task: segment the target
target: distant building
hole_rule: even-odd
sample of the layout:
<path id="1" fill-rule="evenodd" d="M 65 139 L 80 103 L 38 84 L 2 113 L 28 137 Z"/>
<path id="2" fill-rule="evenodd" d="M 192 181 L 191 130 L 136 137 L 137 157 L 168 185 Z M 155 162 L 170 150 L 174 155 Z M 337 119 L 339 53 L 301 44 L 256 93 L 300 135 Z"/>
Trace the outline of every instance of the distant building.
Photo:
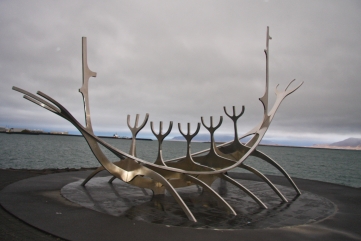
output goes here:
<path id="1" fill-rule="evenodd" d="M 25 130 L 26 129 L 16 128 L 11 128 L 6 131 L 8 132 L 21 132 Z"/>
<path id="2" fill-rule="evenodd" d="M 38 134 L 45 133 L 41 130 L 32 130 L 20 128 L 9 128 L 11 129 L 7 129 L 6 132 L 11 133 L 33 133 Z"/>

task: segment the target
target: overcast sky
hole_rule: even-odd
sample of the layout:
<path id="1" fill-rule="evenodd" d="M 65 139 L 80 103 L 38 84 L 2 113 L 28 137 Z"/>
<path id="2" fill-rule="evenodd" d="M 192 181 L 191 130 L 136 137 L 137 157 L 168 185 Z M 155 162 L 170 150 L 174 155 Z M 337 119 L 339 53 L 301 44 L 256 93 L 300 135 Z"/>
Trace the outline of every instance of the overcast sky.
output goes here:
<path id="1" fill-rule="evenodd" d="M 245 113 L 239 120 L 239 135 L 246 132 L 261 121 L 263 112 L 262 105 L 258 99 L 263 95 L 265 82 L 265 62 L 266 28 L 270 26 L 270 106 L 274 101 L 274 89 L 278 83 L 283 90 L 291 79 L 296 79 L 293 87 L 304 81 L 303 86 L 284 100 L 264 139 L 292 143 L 330 143 L 350 137 L 361 137 L 361 1 L 288 1 L 265 0 L 251 1 L 228 0 L 218 1 L 60 1 L 11 1 L 1 0 L 0 5 L 0 126 L 75 132 L 75 128 L 65 120 L 22 98 L 21 94 L 12 90 L 13 85 L 34 93 L 39 89 L 60 102 L 80 121 L 84 120 L 82 98 L 78 90 L 81 86 L 81 37 L 86 36 L 88 40 L 88 62 L 91 70 L 97 72 L 97 77 L 90 80 L 90 101 L 93 126 L 97 134 L 109 134 L 130 135 L 126 125 L 127 114 L 131 114 L 133 122 L 138 112 L 142 120 L 146 112 L 150 114 L 150 121 L 155 121 L 157 129 L 160 120 L 167 129 L 169 121 L 182 123 L 183 129 L 189 121 L 193 130 L 202 115 L 208 123 L 212 115 L 217 124 L 220 115 L 224 116 L 223 126 L 215 133 L 222 134 L 233 134 L 230 119 L 223 112 L 223 105 L 230 111 L 233 105 L 239 112 L 245 104 Z M 149 136 L 150 131 L 149 124 L 139 136 Z M 170 136 L 179 136 L 176 125 Z M 203 127 L 200 132 L 208 133 Z"/>

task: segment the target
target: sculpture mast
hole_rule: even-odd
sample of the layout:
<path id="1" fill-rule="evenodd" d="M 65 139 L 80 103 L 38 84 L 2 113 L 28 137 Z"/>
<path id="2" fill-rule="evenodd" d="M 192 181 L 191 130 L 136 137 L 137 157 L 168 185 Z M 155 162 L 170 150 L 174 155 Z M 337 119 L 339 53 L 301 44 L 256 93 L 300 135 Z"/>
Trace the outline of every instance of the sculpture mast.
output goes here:
<path id="1" fill-rule="evenodd" d="M 268 98 L 269 80 L 269 40 L 271 40 L 272 39 L 270 35 L 269 34 L 269 28 L 267 25 L 266 42 L 266 49 L 264 50 L 266 58 L 266 84 L 265 91 L 264 95 L 260 98 L 260 100 L 264 106 L 264 114 L 267 115 L 268 113 Z"/>
<path id="2" fill-rule="evenodd" d="M 93 133 L 91 121 L 90 110 L 88 92 L 88 85 L 90 77 L 96 77 L 97 73 L 90 70 L 88 66 L 87 59 L 87 41 L 86 37 L 82 37 L 82 74 L 83 82 L 82 86 L 79 90 L 83 97 L 84 107 L 85 121 L 86 125 L 86 129 Z"/>

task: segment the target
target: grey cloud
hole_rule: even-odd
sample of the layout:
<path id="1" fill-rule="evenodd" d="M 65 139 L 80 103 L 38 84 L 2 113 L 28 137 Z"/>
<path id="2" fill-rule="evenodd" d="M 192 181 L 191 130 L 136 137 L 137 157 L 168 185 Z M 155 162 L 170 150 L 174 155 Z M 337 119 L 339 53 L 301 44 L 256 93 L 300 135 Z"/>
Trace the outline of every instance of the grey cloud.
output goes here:
<path id="1" fill-rule="evenodd" d="M 240 131 L 247 131 L 262 119 L 262 106 L 258 100 L 264 93 L 265 63 L 264 55 L 266 26 L 270 26 L 272 39 L 270 43 L 270 104 L 275 98 L 273 92 L 276 85 L 280 84 L 279 88 L 285 88 L 289 81 L 295 78 L 294 86 L 305 80 L 304 85 L 283 102 L 268 135 L 273 138 L 280 138 L 284 135 L 320 139 L 332 136 L 348 135 L 361 138 L 360 79 L 361 53 L 360 3 L 356 1 L 227 1 L 107 1 L 102 3 L 95 1 L 30 1 L 1 1 L 0 6 L 0 69 L 1 73 L 0 90 L 0 127 L 13 125 L 33 128 L 74 130 L 70 124 L 30 103 L 26 103 L 19 94 L 10 89 L 14 85 L 34 92 L 40 90 L 55 98 L 71 111 L 79 120 L 83 120 L 82 97 L 77 91 L 81 84 L 81 36 L 88 36 L 88 60 L 90 68 L 99 74 L 90 83 L 91 112 L 95 129 L 99 131 L 115 132 L 121 130 L 127 131 L 125 115 L 149 112 L 153 121 L 192 123 L 193 127 L 200 117 L 224 115 L 223 106 L 240 108 L 245 105 L 246 111 L 239 124 Z M 224 125 L 219 131 L 223 133 L 232 133 L 232 127 L 226 118 Z"/>

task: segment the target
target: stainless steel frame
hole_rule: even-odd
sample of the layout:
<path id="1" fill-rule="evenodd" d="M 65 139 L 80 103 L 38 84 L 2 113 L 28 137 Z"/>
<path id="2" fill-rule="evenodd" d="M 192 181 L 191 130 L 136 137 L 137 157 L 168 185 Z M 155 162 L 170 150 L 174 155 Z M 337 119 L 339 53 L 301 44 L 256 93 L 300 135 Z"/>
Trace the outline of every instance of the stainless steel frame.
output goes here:
<path id="1" fill-rule="evenodd" d="M 215 127 L 213 124 L 213 117 L 210 117 L 210 125 L 206 125 L 202 116 L 201 120 L 202 124 L 210 133 L 211 137 L 210 149 L 195 153 L 191 153 L 191 141 L 197 134 L 200 128 L 199 122 L 194 133 L 190 135 L 190 122 L 187 126 L 187 134 L 183 132 L 180 123 L 178 129 L 187 141 L 187 152 L 186 156 L 164 161 L 162 154 L 162 143 L 165 137 L 170 133 L 174 122 L 170 122 L 168 130 L 162 135 L 163 123 L 160 121 L 159 134 L 155 132 L 153 122 L 150 123 L 152 131 L 158 141 L 158 156 L 154 163 L 136 157 L 136 137 L 139 132 L 147 123 L 150 114 L 146 114 L 143 123 L 138 126 L 139 117 L 137 113 L 134 128 L 130 124 L 130 116 L 127 117 L 127 123 L 132 135 L 132 141 L 129 154 L 110 145 L 95 135 L 92 128 L 89 102 L 88 85 L 90 77 L 96 77 L 96 73 L 90 70 L 87 63 L 87 42 L 84 36 L 82 40 L 82 49 L 83 83 L 79 91 L 83 97 L 85 120 L 85 127 L 81 124 L 58 102 L 42 92 L 38 91 L 38 96 L 16 87 L 12 89 L 24 94 L 24 98 L 56 114 L 72 123 L 82 134 L 101 166 L 92 173 L 83 181 L 82 185 L 86 185 L 99 171 L 107 170 L 113 177 L 109 180 L 110 184 L 115 178 L 138 187 L 151 189 L 155 195 L 164 194 L 165 189 L 174 197 L 185 213 L 189 220 L 196 222 L 195 218 L 176 190 L 176 188 L 192 185 L 198 185 L 206 191 L 231 215 L 237 215 L 231 206 L 216 192 L 209 186 L 218 178 L 233 184 L 248 195 L 263 208 L 268 208 L 257 196 L 240 183 L 226 175 L 228 171 L 237 167 L 245 169 L 257 175 L 270 186 L 283 202 L 288 201 L 269 179 L 259 171 L 244 163 L 249 156 L 255 156 L 269 163 L 279 170 L 288 180 L 294 188 L 297 196 L 302 193 L 284 169 L 267 155 L 256 149 L 269 127 L 277 110 L 284 98 L 299 88 L 303 83 L 288 91 L 288 88 L 294 80 L 290 82 L 284 91 L 279 91 L 276 86 L 276 100 L 271 110 L 268 109 L 269 69 L 269 42 L 270 38 L 268 26 L 267 29 L 265 54 L 266 56 L 266 80 L 265 93 L 260 99 L 264 109 L 263 120 L 251 130 L 242 136 L 238 137 L 237 122 L 244 112 L 244 105 L 240 114 L 236 115 L 236 110 L 233 105 L 233 112 L 231 116 L 224 107 L 225 114 L 234 122 L 234 140 L 217 146 L 214 140 L 214 133 L 221 125 L 223 121 L 223 116 Z M 106 157 L 101 149 L 100 145 L 106 148 L 119 158 L 119 161 L 113 163 Z M 254 135 L 244 146 L 239 140 L 249 135 Z"/>

